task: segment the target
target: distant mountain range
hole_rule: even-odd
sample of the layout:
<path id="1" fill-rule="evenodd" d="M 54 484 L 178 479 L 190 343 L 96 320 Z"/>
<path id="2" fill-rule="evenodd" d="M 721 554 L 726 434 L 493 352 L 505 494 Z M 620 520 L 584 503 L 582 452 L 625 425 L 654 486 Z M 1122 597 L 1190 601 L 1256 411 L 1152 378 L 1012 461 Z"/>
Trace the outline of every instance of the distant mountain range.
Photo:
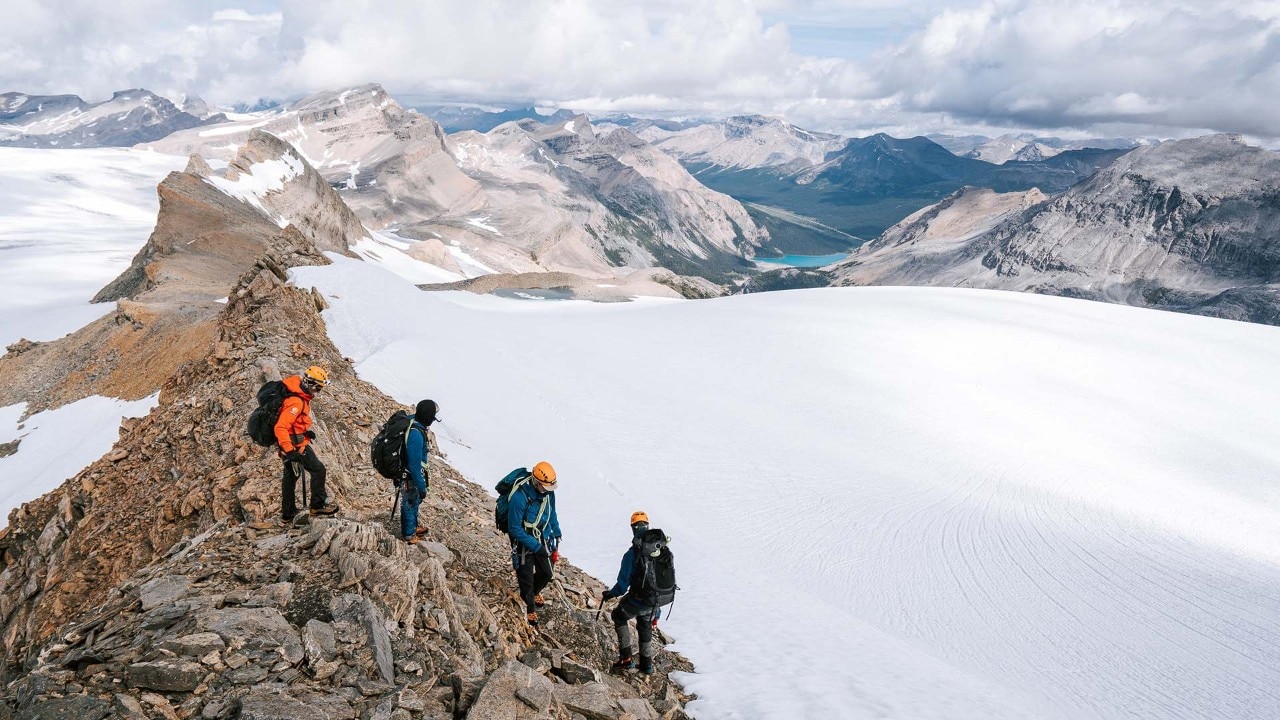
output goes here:
<path id="1" fill-rule="evenodd" d="M 1138 148 L 1053 198 L 1033 192 L 999 194 L 968 187 L 909 217 L 838 264 L 821 270 L 776 272 L 752 282 L 755 289 L 821 285 L 923 285 L 973 287 L 1036 292 L 1280 325 L 1280 153 L 1244 144 L 1237 136 L 1217 135 Z"/>
<path id="2" fill-rule="evenodd" d="M 507 122 L 531 120 L 547 124 L 563 123 L 575 117 L 576 113 L 562 109 L 547 115 L 540 114 L 534 107 L 519 108 L 497 111 L 488 111 L 480 108 L 449 106 L 421 106 L 409 105 L 409 107 L 427 115 L 437 122 L 447 133 L 467 131 L 487 132 Z"/>
<path id="3" fill-rule="evenodd" d="M 227 160 L 256 128 L 290 143 L 331 183 L 370 229 L 394 228 L 405 237 L 421 241 L 412 251 L 455 272 L 462 272 L 456 253 L 488 271 L 511 273 L 566 271 L 594 277 L 612 277 L 618 269 L 663 267 L 682 273 L 726 280 L 726 273 L 752 273 L 751 256 L 769 237 L 738 202 L 698 183 L 678 163 L 622 127 L 598 135 L 585 115 L 547 122 L 547 115 L 506 122 L 486 132 L 464 131 L 449 135 L 430 117 L 402 107 L 377 84 L 316 94 L 274 111 L 240 120 L 178 132 L 145 146 L 158 151 Z"/>
<path id="4" fill-rule="evenodd" d="M 162 138 L 176 131 L 226 119 L 221 115 L 205 119 L 181 110 L 169 100 L 142 89 L 115 92 L 111 99 L 98 103 L 88 103 L 75 95 L 59 95 L 45 96 L 11 92 L 0 94 L 0 145 L 26 147 L 69 148 L 115 146 L 124 147 Z"/>
<path id="5" fill-rule="evenodd" d="M 1070 141 L 1055 137 L 1037 136 L 1030 133 L 1012 133 L 993 138 L 978 135 L 956 136 L 941 134 L 929 134 L 925 137 L 941 145 L 956 155 L 1001 164 L 1012 160 L 1033 161 L 1047 158 L 1066 150 L 1091 149 L 1128 149 L 1156 142 L 1147 139 L 1137 140 L 1126 138 L 1093 138 L 1084 140 Z"/>
<path id="6" fill-rule="evenodd" d="M 901 139 L 879 134 L 864 138 L 841 139 L 819 134 L 799 135 L 779 132 L 778 126 L 763 122 L 756 126 L 740 123 L 720 125 L 718 136 L 701 127 L 670 134 L 658 146 L 671 149 L 700 181 L 753 207 L 780 209 L 816 222 L 828 230 L 817 232 L 793 225 L 787 235 L 771 225 L 772 246 L 783 252 L 818 254 L 846 250 L 876 236 L 906 216 L 965 186 L 987 187 L 1006 192 L 1038 188 L 1047 193 L 1059 192 L 1084 179 L 1128 151 L 1124 149 L 1088 149 L 1064 151 L 1038 161 L 1010 161 L 1000 165 L 958 156 L 924 137 Z M 715 147 L 731 148 L 756 144 L 770 149 L 755 156 L 769 158 L 762 162 L 743 162 L 744 155 L 716 151 L 710 140 L 719 138 Z M 697 136 L 706 139 L 700 148 L 690 141 Z M 734 135 L 747 128 L 746 138 Z"/>

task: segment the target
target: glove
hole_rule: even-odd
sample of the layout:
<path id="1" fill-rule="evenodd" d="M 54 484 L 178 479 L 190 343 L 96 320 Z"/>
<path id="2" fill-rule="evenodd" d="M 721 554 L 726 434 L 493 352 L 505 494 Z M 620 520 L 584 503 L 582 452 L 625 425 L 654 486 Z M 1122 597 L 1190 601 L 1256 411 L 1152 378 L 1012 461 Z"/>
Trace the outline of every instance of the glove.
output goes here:
<path id="1" fill-rule="evenodd" d="M 558 549 L 551 552 L 550 558 L 551 563 L 554 564 L 558 563 L 559 559 L 559 554 Z"/>
<path id="2" fill-rule="evenodd" d="M 284 462 L 302 462 L 303 458 L 300 452 L 296 449 L 286 453 L 283 457 Z"/>
<path id="3" fill-rule="evenodd" d="M 656 630 L 658 626 L 658 619 L 654 617 L 651 621 L 651 628 Z"/>
<path id="4" fill-rule="evenodd" d="M 307 438 L 311 440 L 315 440 L 317 436 L 313 430 L 306 430 L 303 435 Z"/>

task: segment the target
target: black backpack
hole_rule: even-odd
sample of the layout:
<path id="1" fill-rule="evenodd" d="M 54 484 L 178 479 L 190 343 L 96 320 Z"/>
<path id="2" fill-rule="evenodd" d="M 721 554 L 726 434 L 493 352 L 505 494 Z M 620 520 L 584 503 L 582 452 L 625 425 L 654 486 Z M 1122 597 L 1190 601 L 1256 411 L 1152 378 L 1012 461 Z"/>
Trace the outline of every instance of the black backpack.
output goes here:
<path id="1" fill-rule="evenodd" d="M 651 607 L 662 607 L 673 602 L 678 587 L 676 583 L 673 556 L 668 546 L 669 539 L 660 529 L 649 529 L 634 543 L 635 557 L 627 595 L 643 605 Z"/>
<path id="2" fill-rule="evenodd" d="M 398 482 L 408 475 L 406 442 L 412 425 L 412 416 L 403 410 L 399 410 L 392 414 L 373 439 L 370 446 L 370 456 L 372 464 L 376 471 L 385 478 Z"/>
<path id="3" fill-rule="evenodd" d="M 247 423 L 247 433 L 257 445 L 268 447 L 278 444 L 274 433 L 274 427 L 279 418 L 284 398 L 296 394 L 289 391 L 282 381 L 275 380 L 264 383 L 256 394 L 258 405 L 252 412 Z"/>
<path id="4" fill-rule="evenodd" d="M 497 529 L 504 534 L 509 534 L 508 521 L 509 500 L 517 489 L 533 475 L 525 468 L 517 468 L 506 475 L 495 487 L 498 497 L 495 504 L 494 518 Z"/>

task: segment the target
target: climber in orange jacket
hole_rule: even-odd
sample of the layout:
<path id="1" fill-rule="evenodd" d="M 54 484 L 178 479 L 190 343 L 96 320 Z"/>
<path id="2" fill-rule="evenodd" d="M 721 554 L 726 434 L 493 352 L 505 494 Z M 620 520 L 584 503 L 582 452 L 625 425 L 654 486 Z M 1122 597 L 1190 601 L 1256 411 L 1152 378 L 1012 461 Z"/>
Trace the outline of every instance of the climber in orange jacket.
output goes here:
<path id="1" fill-rule="evenodd" d="M 283 379 L 287 392 L 274 428 L 279 454 L 284 462 L 282 481 L 282 521 L 290 524 L 297 512 L 295 496 L 297 483 L 305 469 L 311 480 L 310 515 L 315 516 L 331 516 L 338 512 L 338 506 L 328 503 L 325 486 L 326 469 L 310 445 L 317 435 L 311 428 L 310 402 L 328 383 L 328 371 L 318 366 L 310 366 L 302 376 L 294 375 Z"/>

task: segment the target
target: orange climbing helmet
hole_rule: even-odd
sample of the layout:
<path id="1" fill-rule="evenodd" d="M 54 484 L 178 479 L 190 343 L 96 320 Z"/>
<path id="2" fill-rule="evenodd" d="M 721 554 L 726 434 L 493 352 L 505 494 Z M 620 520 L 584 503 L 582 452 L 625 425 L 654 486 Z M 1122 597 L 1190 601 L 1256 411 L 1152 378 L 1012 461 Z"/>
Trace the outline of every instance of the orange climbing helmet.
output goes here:
<path id="1" fill-rule="evenodd" d="M 649 524 L 649 518 L 646 512 L 642 511 L 635 511 L 630 518 L 630 524 L 634 525 L 638 523 L 642 523 Z"/>
<path id="2" fill-rule="evenodd" d="M 551 464 L 545 461 L 541 461 L 533 467 L 532 474 L 536 481 L 545 489 L 550 490 L 554 490 L 557 485 L 557 476 L 555 471 Z"/>
<path id="3" fill-rule="evenodd" d="M 329 379 L 327 371 L 323 367 L 313 365 L 306 369 L 304 376 L 322 387 L 328 385 Z"/>

